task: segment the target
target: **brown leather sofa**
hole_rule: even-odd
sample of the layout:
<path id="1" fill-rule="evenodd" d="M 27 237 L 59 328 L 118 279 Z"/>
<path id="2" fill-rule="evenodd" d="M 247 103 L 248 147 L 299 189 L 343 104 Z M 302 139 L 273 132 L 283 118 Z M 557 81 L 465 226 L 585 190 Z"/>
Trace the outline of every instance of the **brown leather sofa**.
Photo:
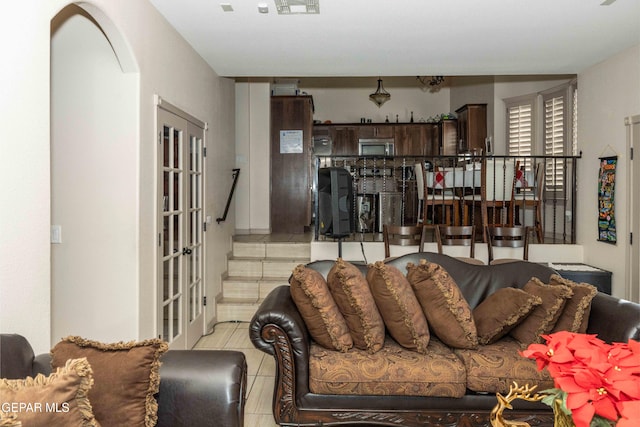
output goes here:
<path id="1" fill-rule="evenodd" d="M 490 426 L 490 412 L 496 404 L 495 394 L 468 392 L 461 398 L 409 396 L 335 395 L 323 395 L 310 392 L 309 384 L 309 357 L 311 337 L 290 293 L 288 286 L 282 286 L 271 292 L 263 302 L 250 323 L 250 337 L 255 347 L 274 356 L 277 365 L 273 404 L 273 413 L 277 423 L 283 425 L 310 426 L 351 425 L 386 426 L 448 426 L 471 427 Z M 447 270 L 456 282 L 472 309 L 486 297 L 502 287 L 521 287 L 534 276 L 545 282 L 556 272 L 544 265 L 522 261 L 490 266 L 469 264 L 448 256 L 435 253 L 413 253 L 387 261 L 405 273 L 408 261 L 417 264 L 423 259 L 439 264 Z M 588 332 L 608 342 L 640 339 L 640 305 L 598 293 L 592 303 Z M 528 422 L 531 426 L 553 426 L 553 418 L 550 407 L 538 402 L 516 401 L 506 418 Z M 316 261 L 307 265 L 326 276 L 335 261 Z M 366 267 L 361 265 L 363 273 Z"/>
<path id="2" fill-rule="evenodd" d="M 158 427 L 186 427 L 214 425 L 222 427 L 243 427 L 247 376 L 247 366 L 243 352 L 218 350 L 170 350 L 162 356 L 160 371 L 160 389 L 156 397 L 158 404 Z M 51 372 L 51 357 L 48 353 L 35 356 L 30 344 L 23 336 L 15 334 L 0 334 L 0 378 L 19 379 L 41 373 L 47 375 Z"/>

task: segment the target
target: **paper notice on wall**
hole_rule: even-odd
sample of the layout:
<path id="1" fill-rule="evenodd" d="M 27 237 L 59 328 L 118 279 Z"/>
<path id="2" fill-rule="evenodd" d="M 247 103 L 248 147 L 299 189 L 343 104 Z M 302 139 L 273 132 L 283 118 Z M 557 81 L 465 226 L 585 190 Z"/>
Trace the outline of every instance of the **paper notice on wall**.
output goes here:
<path id="1" fill-rule="evenodd" d="M 280 154 L 303 153 L 303 130 L 280 130 Z"/>

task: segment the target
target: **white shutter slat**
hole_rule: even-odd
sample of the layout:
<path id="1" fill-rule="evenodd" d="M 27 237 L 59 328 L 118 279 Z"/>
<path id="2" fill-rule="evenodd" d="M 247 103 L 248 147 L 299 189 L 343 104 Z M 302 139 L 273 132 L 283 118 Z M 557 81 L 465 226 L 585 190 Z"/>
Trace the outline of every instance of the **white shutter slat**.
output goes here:
<path id="1" fill-rule="evenodd" d="M 508 108 L 508 151 L 509 155 L 520 156 L 528 156 L 532 154 L 533 124 L 533 119 L 532 115 L 533 109 L 531 103 L 522 103 L 524 104 L 515 105 Z"/>
<path id="2" fill-rule="evenodd" d="M 545 122 L 544 126 L 545 132 L 545 155 L 550 156 L 559 156 L 564 154 L 565 140 L 564 129 L 565 125 L 564 102 L 564 96 L 556 96 L 544 100 L 544 110 Z M 546 162 L 545 184 L 547 188 L 551 190 L 560 191 L 564 186 L 564 159 L 548 159 Z"/>

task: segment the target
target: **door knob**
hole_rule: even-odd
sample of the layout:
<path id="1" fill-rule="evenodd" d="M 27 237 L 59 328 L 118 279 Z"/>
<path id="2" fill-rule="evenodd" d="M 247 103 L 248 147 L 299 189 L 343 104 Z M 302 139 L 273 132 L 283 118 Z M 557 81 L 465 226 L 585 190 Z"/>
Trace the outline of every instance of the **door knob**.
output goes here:
<path id="1" fill-rule="evenodd" d="M 192 253 L 192 250 L 186 247 L 184 247 L 182 253 L 184 255 L 188 255 Z"/>

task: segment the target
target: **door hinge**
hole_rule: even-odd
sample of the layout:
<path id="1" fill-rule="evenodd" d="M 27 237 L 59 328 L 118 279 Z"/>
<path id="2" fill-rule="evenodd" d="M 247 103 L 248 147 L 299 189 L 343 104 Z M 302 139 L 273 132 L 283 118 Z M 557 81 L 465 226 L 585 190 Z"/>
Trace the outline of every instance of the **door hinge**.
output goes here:
<path id="1" fill-rule="evenodd" d="M 160 131 L 158 134 L 158 143 L 161 144 L 162 144 L 162 134 Z"/>
<path id="2" fill-rule="evenodd" d="M 161 244 L 162 240 L 162 233 L 158 233 L 158 246 L 161 247 L 162 243 Z"/>
<path id="3" fill-rule="evenodd" d="M 207 298 L 205 295 L 203 298 L 203 305 L 206 306 L 207 304 Z"/>
<path id="4" fill-rule="evenodd" d="M 629 237 L 629 244 L 632 245 L 633 245 L 633 234 L 634 233 L 630 232 Z"/>
<path id="5" fill-rule="evenodd" d="M 203 222 L 203 231 L 206 232 L 207 230 L 207 223 L 205 222 Z"/>
<path id="6" fill-rule="evenodd" d="M 203 147 L 203 156 L 206 157 L 207 155 L 207 148 L 205 147 Z"/>
<path id="7" fill-rule="evenodd" d="M 634 154 L 634 147 L 630 147 L 630 160 L 633 160 Z"/>

